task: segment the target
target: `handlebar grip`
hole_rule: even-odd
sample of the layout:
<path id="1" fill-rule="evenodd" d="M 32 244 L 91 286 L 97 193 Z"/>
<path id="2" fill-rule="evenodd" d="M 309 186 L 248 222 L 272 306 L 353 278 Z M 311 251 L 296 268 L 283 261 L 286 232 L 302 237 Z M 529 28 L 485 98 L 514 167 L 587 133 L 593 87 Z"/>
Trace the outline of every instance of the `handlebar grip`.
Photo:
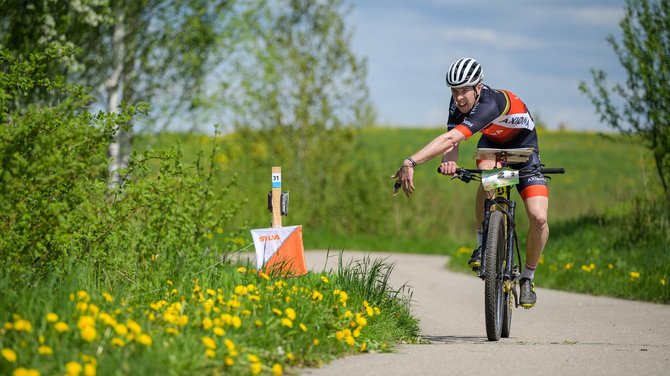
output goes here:
<path id="1" fill-rule="evenodd" d="M 544 174 L 563 174 L 565 173 L 565 169 L 563 168 L 541 168 L 541 172 Z"/>

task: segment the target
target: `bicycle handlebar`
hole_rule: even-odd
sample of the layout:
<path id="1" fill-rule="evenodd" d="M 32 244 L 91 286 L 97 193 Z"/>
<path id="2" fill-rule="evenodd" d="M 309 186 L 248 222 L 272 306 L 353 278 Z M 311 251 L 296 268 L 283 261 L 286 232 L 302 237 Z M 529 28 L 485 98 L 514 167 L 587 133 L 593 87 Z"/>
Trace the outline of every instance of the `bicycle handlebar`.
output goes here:
<path id="1" fill-rule="evenodd" d="M 457 168 L 456 173 L 452 178 L 457 178 L 467 183 L 472 180 L 475 174 L 479 174 L 487 170 L 477 169 L 473 169 Z M 543 174 L 565 174 L 565 168 L 548 168 L 542 167 L 538 170 Z M 439 165 L 436 172 L 441 173 L 441 169 Z"/>
<path id="2" fill-rule="evenodd" d="M 564 174 L 565 172 L 565 168 L 546 168 L 542 167 L 540 170 L 541 173 L 546 174 Z M 477 169 L 473 169 L 457 168 L 457 170 L 456 174 L 468 173 L 473 174 L 479 174 L 487 170 Z M 441 170 L 439 166 L 437 168 L 437 172 L 441 174 Z"/>

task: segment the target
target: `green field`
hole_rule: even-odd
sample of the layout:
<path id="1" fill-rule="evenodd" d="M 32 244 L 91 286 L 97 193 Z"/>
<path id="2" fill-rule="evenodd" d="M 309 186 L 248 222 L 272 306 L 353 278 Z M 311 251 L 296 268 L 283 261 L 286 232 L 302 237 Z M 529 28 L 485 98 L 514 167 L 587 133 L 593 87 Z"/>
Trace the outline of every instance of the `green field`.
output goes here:
<path id="1" fill-rule="evenodd" d="M 329 155 L 327 149 L 307 162 L 318 166 L 309 171 L 293 160 L 284 161 L 267 156 L 250 164 L 248 154 L 263 150 L 259 143 L 247 144 L 228 135 L 215 140 L 201 137 L 179 138 L 185 156 L 192 155 L 200 148 L 207 150 L 217 144 L 216 156 L 226 177 L 237 174 L 237 186 L 230 195 L 246 202 L 236 226 L 268 227 L 270 218 L 266 206 L 271 166 L 282 165 L 283 190 L 290 192 L 290 209 L 284 225 L 303 224 L 305 248 L 446 254 L 452 256 L 451 268 L 464 271 L 470 248 L 476 245 L 473 201 L 476 187 L 435 173 L 438 161 L 434 160 L 417 167 L 415 175 L 416 193 L 410 198 L 391 195 L 392 175 L 406 156 L 410 155 L 444 130 L 440 129 L 372 128 L 361 130 L 352 140 L 352 152 L 345 156 Z M 539 130 L 542 162 L 548 167 L 565 167 L 567 174 L 554 176 L 550 182 L 550 239 L 537 274 L 538 286 L 666 303 L 670 302 L 670 289 L 666 286 L 670 273 L 668 212 L 648 149 L 633 139 L 611 134 L 580 132 L 558 132 Z M 461 144 L 459 163 L 465 167 L 474 167 L 473 154 L 477 143 L 475 138 Z M 335 158 L 341 161 L 346 178 L 332 177 L 326 169 L 317 168 Z M 523 245 L 527 221 L 521 209 L 517 218 L 520 238 Z M 170 135 L 162 144 L 174 144 L 176 135 Z M 324 184 L 314 184 L 318 177 Z"/>

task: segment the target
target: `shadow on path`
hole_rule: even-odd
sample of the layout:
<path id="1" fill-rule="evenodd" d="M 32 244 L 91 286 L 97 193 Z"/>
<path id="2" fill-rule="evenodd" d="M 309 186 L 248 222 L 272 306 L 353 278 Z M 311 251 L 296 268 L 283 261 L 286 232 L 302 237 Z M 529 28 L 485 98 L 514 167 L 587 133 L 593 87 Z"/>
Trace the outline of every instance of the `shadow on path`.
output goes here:
<path id="1" fill-rule="evenodd" d="M 478 336 L 466 336 L 434 335 L 422 335 L 421 338 L 433 344 L 441 343 L 447 344 L 470 343 L 468 344 L 477 343 L 484 343 L 489 342 L 486 337 Z"/>

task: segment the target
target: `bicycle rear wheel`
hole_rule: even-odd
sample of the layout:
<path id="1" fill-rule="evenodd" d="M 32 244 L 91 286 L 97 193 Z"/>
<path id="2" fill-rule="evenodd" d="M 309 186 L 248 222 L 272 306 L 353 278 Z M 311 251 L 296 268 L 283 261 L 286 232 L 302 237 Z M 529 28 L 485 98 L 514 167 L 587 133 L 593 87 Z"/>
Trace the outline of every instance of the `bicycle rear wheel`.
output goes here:
<path id="1" fill-rule="evenodd" d="M 504 218 L 504 214 L 498 210 L 491 213 L 489 220 L 485 256 L 485 313 L 486 329 L 488 340 L 493 341 L 497 341 L 501 338 L 505 310 L 509 309 L 509 294 L 505 294 L 503 290 L 504 282 L 503 280 L 504 264 L 506 249 L 506 236 Z M 511 314 L 507 317 L 511 318 Z"/>

